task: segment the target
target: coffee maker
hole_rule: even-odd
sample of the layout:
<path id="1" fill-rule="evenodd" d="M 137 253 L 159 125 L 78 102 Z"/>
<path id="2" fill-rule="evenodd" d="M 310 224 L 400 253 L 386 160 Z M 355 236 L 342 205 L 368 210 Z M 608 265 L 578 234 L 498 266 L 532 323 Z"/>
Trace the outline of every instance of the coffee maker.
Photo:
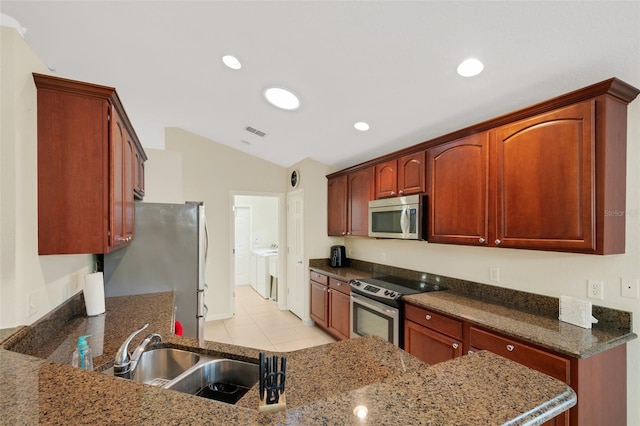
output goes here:
<path id="1" fill-rule="evenodd" d="M 330 263 L 331 267 L 336 268 L 346 267 L 348 262 L 346 255 L 346 247 L 341 245 L 331 246 L 330 257 Z"/>

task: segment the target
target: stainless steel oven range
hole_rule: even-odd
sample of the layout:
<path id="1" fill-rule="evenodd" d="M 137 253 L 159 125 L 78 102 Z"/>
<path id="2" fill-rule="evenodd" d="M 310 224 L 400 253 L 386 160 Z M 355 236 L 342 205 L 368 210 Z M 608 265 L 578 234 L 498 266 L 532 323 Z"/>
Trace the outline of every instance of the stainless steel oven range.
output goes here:
<path id="1" fill-rule="evenodd" d="M 383 338 L 397 346 L 403 347 L 402 335 L 403 307 L 402 296 L 407 295 L 442 290 L 444 287 L 416 280 L 412 280 L 394 276 L 379 276 L 381 277 L 351 280 L 349 284 L 351 289 L 351 299 L 350 338 L 368 335 L 375 335 Z"/>

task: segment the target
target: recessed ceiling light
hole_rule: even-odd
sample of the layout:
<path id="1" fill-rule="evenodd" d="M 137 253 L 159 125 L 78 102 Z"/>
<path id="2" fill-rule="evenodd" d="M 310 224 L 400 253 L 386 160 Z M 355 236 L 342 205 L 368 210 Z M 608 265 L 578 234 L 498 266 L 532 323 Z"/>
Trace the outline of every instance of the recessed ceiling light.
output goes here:
<path id="1" fill-rule="evenodd" d="M 478 75 L 482 71 L 484 67 L 483 63 L 478 60 L 474 58 L 469 58 L 464 61 L 458 66 L 457 70 L 458 74 L 464 77 L 470 77 Z"/>
<path id="2" fill-rule="evenodd" d="M 290 90 L 278 87 L 272 87 L 265 89 L 264 94 L 267 101 L 273 105 L 279 108 L 287 110 L 294 110 L 298 109 L 300 105 L 300 101 L 298 97 Z"/>
<path id="3" fill-rule="evenodd" d="M 231 55 L 226 55 L 222 57 L 222 59 L 223 63 L 228 67 L 232 69 L 236 70 L 240 69 L 242 65 L 241 64 L 237 58 Z"/>
<path id="4" fill-rule="evenodd" d="M 355 128 L 360 131 L 368 131 L 370 127 L 368 123 L 364 122 L 358 122 L 354 124 L 354 126 Z"/>

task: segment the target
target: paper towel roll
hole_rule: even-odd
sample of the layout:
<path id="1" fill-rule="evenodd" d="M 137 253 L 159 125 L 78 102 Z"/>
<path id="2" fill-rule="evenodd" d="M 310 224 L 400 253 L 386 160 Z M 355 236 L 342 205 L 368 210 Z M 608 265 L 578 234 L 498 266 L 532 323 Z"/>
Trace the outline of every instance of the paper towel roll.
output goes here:
<path id="1" fill-rule="evenodd" d="M 94 316 L 102 314 L 105 312 L 105 302 L 104 289 L 103 272 L 95 272 L 97 273 L 88 274 L 85 278 L 84 296 L 86 309 L 88 316 Z"/>

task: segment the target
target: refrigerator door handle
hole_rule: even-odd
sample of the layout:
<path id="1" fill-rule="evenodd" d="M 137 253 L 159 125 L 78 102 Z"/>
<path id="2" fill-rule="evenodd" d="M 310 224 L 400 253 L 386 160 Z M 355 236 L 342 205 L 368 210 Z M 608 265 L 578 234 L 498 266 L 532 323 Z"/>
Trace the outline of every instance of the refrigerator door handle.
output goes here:
<path id="1" fill-rule="evenodd" d="M 201 289 L 197 290 L 197 316 L 198 318 L 203 317 L 205 304 L 204 303 L 204 289 Z"/>

